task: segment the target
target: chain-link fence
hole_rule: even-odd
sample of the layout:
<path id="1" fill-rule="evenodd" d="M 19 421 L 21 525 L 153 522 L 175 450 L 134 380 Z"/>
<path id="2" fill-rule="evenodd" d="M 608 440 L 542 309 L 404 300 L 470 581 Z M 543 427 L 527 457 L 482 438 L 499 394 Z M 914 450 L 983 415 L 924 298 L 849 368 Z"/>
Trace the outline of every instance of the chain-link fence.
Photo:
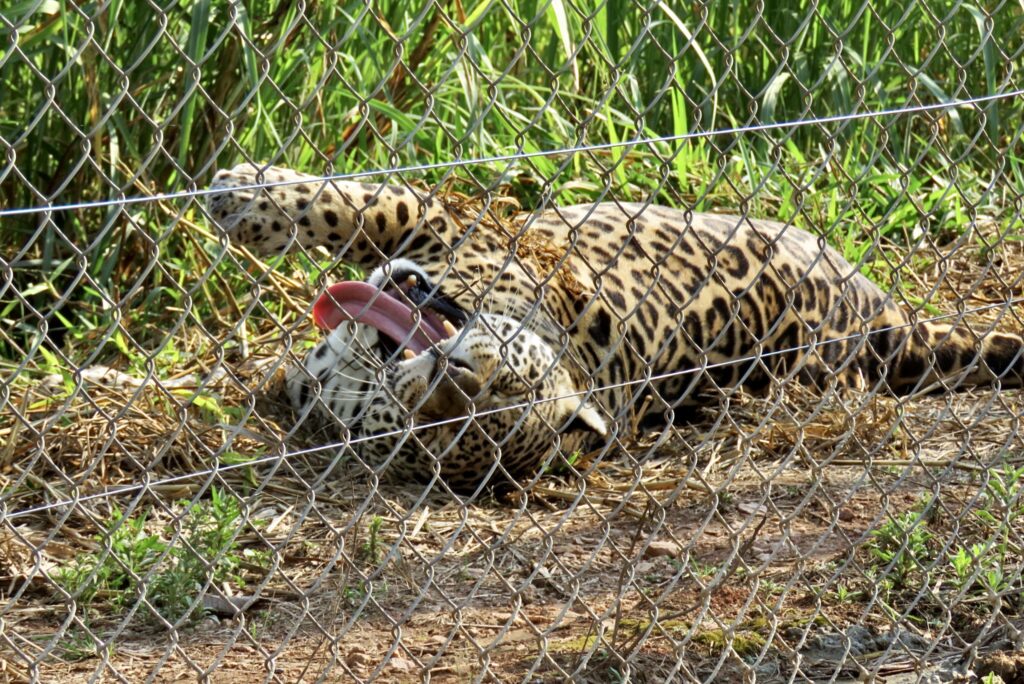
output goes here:
<path id="1" fill-rule="evenodd" d="M 0 12 L 0 269 L 0 484 L 0 672 L 6 681 L 974 681 L 1024 682 L 1024 501 L 1019 350 L 994 360 L 1021 330 L 1024 10 L 1012 2 L 667 3 L 636 0 L 329 3 L 38 1 L 8 3 Z M 398 379 L 429 357 L 435 374 L 411 402 Z M 765 320 L 772 305 L 806 325 L 788 336 Z M 353 284 L 393 257 L 412 257 L 421 271 L 397 261 L 367 289 Z M 489 471 L 491 487 L 452 487 L 469 467 Z M 413 324 L 382 323 L 384 298 Z"/>

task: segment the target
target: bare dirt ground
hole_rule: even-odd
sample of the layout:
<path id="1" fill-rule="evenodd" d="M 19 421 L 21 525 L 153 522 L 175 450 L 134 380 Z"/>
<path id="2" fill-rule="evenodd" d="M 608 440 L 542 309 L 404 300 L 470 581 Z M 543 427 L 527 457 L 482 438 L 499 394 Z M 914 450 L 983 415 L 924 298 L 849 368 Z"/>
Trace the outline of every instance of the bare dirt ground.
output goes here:
<path id="1" fill-rule="evenodd" d="M 27 387 L 10 402 L 26 420 L 4 420 L 0 467 L 6 505 L 0 533 L 0 681 L 386 681 L 848 681 L 873 675 L 886 681 L 949 680 L 970 670 L 1013 672 L 1024 629 L 1024 503 L 1019 485 L 1024 459 L 1019 423 L 1024 404 L 1022 392 L 982 390 L 899 400 L 856 393 L 823 396 L 789 385 L 758 399 L 739 393 L 695 425 L 649 435 L 544 475 L 523 490 L 465 502 L 439 490 L 367 478 L 362 468 L 329 452 L 276 458 L 277 424 L 250 415 L 242 432 L 225 428 L 226 418 L 174 410 L 175 391 L 94 384 L 73 400 L 50 400 L 40 386 Z M 211 484 L 242 502 L 232 554 L 251 549 L 229 578 L 196 588 L 192 613 L 172 625 L 151 596 L 143 601 L 138 583 L 72 599 L 59 579 L 61 570 L 105 549 L 117 508 L 145 518 L 143 530 L 181 548 L 182 510 L 174 501 L 208 494 Z M 246 406 L 261 369 L 240 365 L 212 385 L 224 406 Z M 209 473 L 233 431 L 230 451 L 264 459 Z M 1009 297 L 999 284 L 972 289 L 974 298 Z M 952 557 L 968 548 L 967 575 L 954 571 Z M 999 270 L 975 277 L 984 284 L 999 278 Z"/>
<path id="2" fill-rule="evenodd" d="M 593 468 L 586 478 L 543 477 L 529 497 L 513 496 L 464 504 L 438 493 L 423 498 L 419 488 L 385 483 L 374 488 L 348 471 L 311 494 L 297 483 L 320 474 L 312 466 L 248 496 L 250 521 L 241 544 L 272 549 L 275 565 L 254 572 L 246 589 L 220 588 L 255 602 L 236 616 L 221 608 L 175 630 L 162 628 L 141 609 L 133 620 L 100 611 L 88 620 L 100 648 L 70 619 L 74 612 L 42 573 L 93 547 L 103 518 L 50 516 L 12 521 L 5 530 L 3 567 L 9 594 L 3 629 L 9 644 L 7 676 L 14 681 L 33 674 L 24 661 L 32 658 L 42 681 L 128 680 L 293 681 L 417 681 L 429 674 L 431 681 L 616 680 L 628 673 L 637 681 L 659 681 L 667 676 L 724 681 L 756 674 L 758 681 L 786 680 L 795 671 L 808 680 L 916 668 L 940 660 L 963 643 L 1000 643 L 1022 626 L 1011 599 L 998 609 L 954 605 L 963 598 L 939 588 L 932 607 L 912 592 L 882 592 L 876 585 L 877 560 L 863 549 L 871 531 L 935 493 L 940 502 L 933 529 L 954 543 L 967 534 L 968 514 L 983 487 L 977 473 L 1007 449 L 1008 428 L 1024 408 L 1019 396 L 1008 393 L 985 411 L 989 433 L 961 428 L 985 396 L 925 397 L 904 408 L 898 436 L 872 455 L 853 445 L 883 441 L 897 402 L 874 399 L 879 415 L 853 418 L 841 408 L 773 420 L 762 426 L 742 423 L 744 411 L 770 410 L 765 400 L 744 399 L 735 427 L 680 429 L 638 466 L 624 453 Z M 875 640 L 870 652 L 858 653 L 858 640 Z M 845 634 L 853 624 L 868 630 L 855 639 Z"/>

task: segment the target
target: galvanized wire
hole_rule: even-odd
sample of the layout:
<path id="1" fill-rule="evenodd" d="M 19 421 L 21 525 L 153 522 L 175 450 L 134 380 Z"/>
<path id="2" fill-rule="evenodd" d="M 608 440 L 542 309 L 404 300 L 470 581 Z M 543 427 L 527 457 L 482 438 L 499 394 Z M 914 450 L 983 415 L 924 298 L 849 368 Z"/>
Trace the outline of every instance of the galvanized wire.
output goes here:
<path id="1" fill-rule="evenodd" d="M 950 101 L 820 117 L 812 117 L 790 121 L 750 125 L 695 132 L 634 139 L 625 141 L 577 145 L 555 149 L 550 149 L 396 167 L 314 176 L 305 179 L 255 183 L 236 186 L 237 191 L 253 191 L 291 186 L 311 182 L 325 183 L 382 176 L 386 178 L 398 175 L 419 174 L 430 171 L 453 170 L 470 166 L 486 166 L 498 163 L 638 147 L 670 142 L 677 142 L 791 129 L 801 127 L 858 121 L 945 110 L 1024 96 L 1024 88 L 994 94 Z M 208 197 L 220 193 L 216 187 L 88 202 L 61 203 L 43 206 L 0 209 L 0 218 L 43 213 L 129 206 L 139 204 Z"/>
<path id="2" fill-rule="evenodd" d="M 426 432 L 583 396 L 591 398 L 805 351 L 822 351 L 924 323 L 950 321 L 979 335 L 1021 331 L 1020 177 L 1022 45 L 999 30 L 1022 20 L 1013 5 L 847 3 L 738 7 L 725 25 L 712 3 L 558 2 L 535 7 L 510 2 L 347 5 L 145 4 L 156 31 L 132 25 L 129 5 L 26 3 L 0 15 L 1 150 L 0 360 L 0 671 L 18 681 L 220 679 L 306 680 L 836 681 L 913 673 L 938 681 L 1021 661 L 1024 474 L 1020 391 L 1001 388 L 889 398 L 882 385 L 845 393 L 777 378 L 763 396 L 728 391 L 692 425 L 649 430 L 623 419 L 599 453 L 554 454 L 539 472 L 491 495 L 461 496 L 435 480 L 430 487 L 388 480 L 360 450 L 395 437 L 419 443 Z M 306 437 L 269 389 L 274 372 L 303 364 L 310 302 L 341 272 L 344 253 L 259 261 L 229 246 L 199 202 L 224 190 L 204 186 L 214 170 L 250 161 L 255 181 L 234 189 L 272 200 L 271 189 L 365 179 L 487 188 L 487 210 L 508 193 L 529 210 L 577 201 L 656 201 L 810 225 L 917 314 L 909 322 L 687 367 L 655 369 L 660 351 L 639 354 L 641 373 L 586 388 L 369 434 L 327 421 Z M 261 180 L 255 172 L 272 164 L 304 167 L 302 180 Z M 489 212 L 470 210 L 468 231 L 481 230 Z M 453 266 L 440 287 L 468 287 Z M 487 30 L 499 30 L 505 46 L 480 43 Z M 933 40 L 901 41 L 916 24 Z M 333 174 L 339 159 L 355 160 L 358 169 Z M 606 264 L 582 257 L 581 265 L 598 274 Z M 526 332 L 535 324 L 536 307 L 521 317 Z"/>
<path id="3" fill-rule="evenodd" d="M 865 340 L 872 336 L 902 329 L 908 329 L 920 323 L 936 322 L 997 309 L 1009 310 L 1013 306 L 1024 302 L 1024 296 L 1006 301 L 968 309 L 956 314 L 946 314 L 925 318 L 920 318 L 913 322 L 873 329 L 860 333 L 823 340 L 817 343 L 783 348 L 691 368 L 686 368 L 613 384 L 598 385 L 591 390 L 580 391 L 539 398 L 503 407 L 473 411 L 472 417 L 482 417 L 504 412 L 519 411 L 539 404 L 550 403 L 605 391 L 644 384 L 671 378 L 704 373 L 710 370 L 740 365 L 850 341 Z M 385 438 L 465 422 L 467 418 L 450 418 L 419 423 L 400 429 L 338 441 L 253 459 L 243 463 L 223 465 L 150 481 L 144 484 L 124 486 L 105 491 L 10 512 L 0 511 L 0 522 L 41 513 L 66 506 L 75 506 L 86 502 L 140 492 L 152 488 L 210 476 L 327 451 L 337 451 Z"/>

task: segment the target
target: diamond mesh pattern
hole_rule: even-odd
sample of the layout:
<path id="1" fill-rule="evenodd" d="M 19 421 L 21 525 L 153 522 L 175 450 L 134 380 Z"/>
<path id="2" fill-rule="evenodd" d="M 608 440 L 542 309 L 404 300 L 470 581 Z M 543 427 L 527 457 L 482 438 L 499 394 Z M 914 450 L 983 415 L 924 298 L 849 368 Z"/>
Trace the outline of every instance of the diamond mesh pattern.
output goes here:
<path id="1" fill-rule="evenodd" d="M 1019 332 L 1022 279 L 1024 16 L 1013 2 L 985 6 L 942 0 L 692 4 L 622 0 L 323 3 L 72 3 L 20 1 L 0 13 L 0 505 L 0 672 L 10 681 L 235 681 L 847 681 L 861 678 L 942 681 L 994 672 L 1010 682 L 1024 674 L 1024 472 L 1020 390 L 996 387 L 893 398 L 882 382 L 859 390 L 809 389 L 779 374 L 762 395 L 723 386 L 697 421 L 669 429 L 645 430 L 628 417 L 649 407 L 629 404 L 608 444 L 592 454 L 551 453 L 539 475 L 475 498 L 384 477 L 363 458 L 367 439 L 287 413 L 274 389 L 317 341 L 308 314 L 327 284 L 360 274 L 343 255 L 307 249 L 290 256 L 263 257 L 228 239 L 204 206 L 214 172 L 241 163 L 287 166 L 328 179 L 397 185 L 479 209 L 480 225 L 507 220 L 513 211 L 623 200 L 781 220 L 816 232 L 920 320 L 966 325 L 979 340 L 995 331 Z M 640 398 L 663 341 L 648 341 L 642 372 L 610 390 Z M 673 374 L 716 378 L 711 362 Z M 774 370 L 770 356 L 754 355 L 760 371 Z M 420 430 L 397 437 L 426 444 Z"/>

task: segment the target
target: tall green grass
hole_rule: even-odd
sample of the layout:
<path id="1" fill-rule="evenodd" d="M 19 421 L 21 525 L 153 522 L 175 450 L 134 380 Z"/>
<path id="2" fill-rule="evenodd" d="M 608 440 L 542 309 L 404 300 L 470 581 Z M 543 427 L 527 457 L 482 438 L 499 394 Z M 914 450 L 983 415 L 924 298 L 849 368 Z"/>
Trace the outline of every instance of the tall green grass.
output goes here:
<path id="1" fill-rule="evenodd" d="M 2 12 L 6 38 L 0 45 L 0 136 L 6 160 L 0 167 L 0 202 L 5 209 L 202 188 L 216 169 L 247 159 L 291 165 L 312 172 L 345 172 L 551 149 L 883 109 L 987 95 L 1023 86 L 1024 16 L 1020 5 L 1002 1 L 989 8 L 947 0 L 903 2 L 821 2 L 726 3 L 536 0 L 441 1 L 443 7 L 392 0 L 312 3 L 304 15 L 296 4 L 255 0 L 233 7 L 220 2 L 180 2 L 155 15 L 146 3 L 113 0 L 105 5 L 50 1 L 10 3 Z M 732 208 L 816 226 L 851 257 L 875 264 L 868 229 L 906 245 L 919 226 L 945 238 L 960 233 L 981 214 L 1019 232 L 1012 204 L 1020 200 L 1022 99 L 931 113 L 706 138 L 425 172 L 421 180 L 435 184 L 455 176 L 462 190 L 492 186 L 531 207 L 542 201 L 583 202 L 613 196 L 703 208 Z M 251 282 L 212 240 L 194 239 L 185 220 L 203 221 L 194 201 L 177 201 L 0 218 L 7 290 L 0 299 L 1 354 L 18 361 L 42 343 L 78 361 L 118 355 L 115 332 L 141 354 L 156 355 L 179 325 L 199 323 L 212 332 L 230 329 L 238 313 L 224 302 L 245 296 Z"/>

